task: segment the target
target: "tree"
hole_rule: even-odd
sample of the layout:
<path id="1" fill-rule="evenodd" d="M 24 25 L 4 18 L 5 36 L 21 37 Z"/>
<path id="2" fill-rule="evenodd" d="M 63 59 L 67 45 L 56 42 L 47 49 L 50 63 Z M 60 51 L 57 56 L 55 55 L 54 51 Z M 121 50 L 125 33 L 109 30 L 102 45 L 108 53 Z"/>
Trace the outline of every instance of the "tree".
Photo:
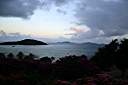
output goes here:
<path id="1" fill-rule="evenodd" d="M 113 41 L 103 47 L 98 49 L 98 53 L 97 51 L 96 53 L 91 59 L 91 61 L 99 66 L 99 67 L 104 68 L 108 68 L 114 65 L 115 65 L 116 55 L 117 52 L 119 47 L 119 43 L 117 39 L 113 40 L 111 40 Z"/>
<path id="2" fill-rule="evenodd" d="M 47 63 L 51 63 L 52 61 L 52 59 L 48 57 L 44 57 L 40 58 L 40 61 Z"/>
<path id="3" fill-rule="evenodd" d="M 55 57 L 51 57 L 52 62 L 54 59 L 55 61 Z"/>
<path id="4" fill-rule="evenodd" d="M 97 65 L 102 68 L 108 68 L 114 65 L 120 69 L 124 73 L 125 71 L 128 67 L 128 39 L 124 39 L 119 42 L 116 38 L 116 40 L 113 40 L 110 44 L 106 45 L 104 46 L 106 47 L 100 48 L 99 48 L 98 52 L 91 58 L 91 62 L 95 63 Z"/>
<path id="5" fill-rule="evenodd" d="M 20 51 L 17 55 L 17 57 L 20 61 L 21 60 L 23 59 L 25 55 L 21 52 Z"/>
<path id="6" fill-rule="evenodd" d="M 117 67 L 123 70 L 126 70 L 124 69 L 128 68 L 128 39 L 124 39 L 122 40 L 121 40 L 117 54 L 117 62 L 116 63 Z"/>
<path id="7" fill-rule="evenodd" d="M 31 53 L 23 58 L 26 60 L 35 60 L 33 59 L 37 57 L 33 54 Z"/>
<path id="8" fill-rule="evenodd" d="M 0 60 L 5 60 L 6 58 L 5 54 L 4 53 L 0 53 Z"/>
<path id="9" fill-rule="evenodd" d="M 9 53 L 7 56 L 8 59 L 14 59 L 14 57 L 15 57 L 13 53 Z"/>
<path id="10" fill-rule="evenodd" d="M 58 59 L 53 66 L 54 66 L 54 71 L 53 71 L 55 75 L 53 76 L 56 78 L 58 78 L 64 80 L 71 80 L 79 78 L 86 75 L 93 75 L 93 73 L 94 73 L 98 70 L 94 68 L 96 67 L 93 65 L 88 61 L 86 56 L 85 55 L 79 56 L 72 55 L 70 56 L 66 56 Z"/>

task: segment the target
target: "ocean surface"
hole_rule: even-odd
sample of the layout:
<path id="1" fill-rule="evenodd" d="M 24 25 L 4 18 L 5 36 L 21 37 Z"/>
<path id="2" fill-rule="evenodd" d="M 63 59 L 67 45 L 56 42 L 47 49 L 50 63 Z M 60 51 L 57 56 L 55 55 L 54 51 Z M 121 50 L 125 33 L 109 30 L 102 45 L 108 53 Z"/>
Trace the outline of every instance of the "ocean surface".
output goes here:
<path id="1" fill-rule="evenodd" d="M 63 56 L 72 55 L 87 55 L 89 59 L 92 55 L 94 55 L 97 50 L 99 47 L 100 46 L 92 45 L 86 45 L 76 44 L 70 45 L 72 44 L 68 44 L 66 45 L 0 45 L 0 53 L 5 53 L 7 55 L 9 53 L 13 53 L 15 55 L 19 52 L 21 51 L 22 52 L 27 55 L 27 54 L 32 53 L 38 56 L 39 57 L 46 57 L 44 56 L 52 57 L 52 56 L 56 58 L 65 57 Z"/>

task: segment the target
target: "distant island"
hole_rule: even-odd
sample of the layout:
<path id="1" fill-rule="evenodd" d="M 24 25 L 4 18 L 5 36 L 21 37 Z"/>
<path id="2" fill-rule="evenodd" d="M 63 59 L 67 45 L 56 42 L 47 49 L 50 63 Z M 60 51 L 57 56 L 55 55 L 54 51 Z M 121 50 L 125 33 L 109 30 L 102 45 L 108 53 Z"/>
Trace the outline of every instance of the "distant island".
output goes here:
<path id="1" fill-rule="evenodd" d="M 0 45 L 49 45 L 47 43 L 40 41 L 32 39 L 23 39 L 25 40 L 18 41 L 6 42 L 4 42 L 0 43 Z"/>
<path id="2" fill-rule="evenodd" d="M 79 44 L 77 43 L 66 41 L 62 42 L 58 42 L 50 43 L 48 44 L 60 45 L 71 44 L 71 45 L 75 44 Z"/>

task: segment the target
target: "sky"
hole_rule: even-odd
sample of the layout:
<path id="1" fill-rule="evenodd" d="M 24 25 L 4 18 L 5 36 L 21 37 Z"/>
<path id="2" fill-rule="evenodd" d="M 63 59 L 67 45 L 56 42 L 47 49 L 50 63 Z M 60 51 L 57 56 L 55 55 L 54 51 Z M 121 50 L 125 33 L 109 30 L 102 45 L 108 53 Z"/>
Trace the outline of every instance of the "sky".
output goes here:
<path id="1" fill-rule="evenodd" d="M 112 39 L 116 39 L 116 38 L 120 39 L 124 38 L 128 38 L 128 9 L 127 11 L 128 5 L 128 0 L 0 0 L 0 42 L 5 41 L 12 41 L 24 39 L 28 38 L 40 40 L 47 42 L 69 41 L 73 42 L 77 42 L 79 43 L 84 42 L 105 43 L 109 43 Z"/>

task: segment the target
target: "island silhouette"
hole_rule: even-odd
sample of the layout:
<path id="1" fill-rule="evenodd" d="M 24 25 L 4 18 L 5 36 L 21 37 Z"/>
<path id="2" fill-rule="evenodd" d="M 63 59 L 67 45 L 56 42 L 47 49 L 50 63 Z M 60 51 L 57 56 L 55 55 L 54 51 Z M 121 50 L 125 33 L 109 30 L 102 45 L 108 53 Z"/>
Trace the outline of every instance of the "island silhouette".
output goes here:
<path id="1" fill-rule="evenodd" d="M 40 41 L 32 39 L 23 39 L 25 40 L 18 41 L 6 42 L 4 42 L 0 43 L 0 45 L 49 45 L 47 43 Z"/>

